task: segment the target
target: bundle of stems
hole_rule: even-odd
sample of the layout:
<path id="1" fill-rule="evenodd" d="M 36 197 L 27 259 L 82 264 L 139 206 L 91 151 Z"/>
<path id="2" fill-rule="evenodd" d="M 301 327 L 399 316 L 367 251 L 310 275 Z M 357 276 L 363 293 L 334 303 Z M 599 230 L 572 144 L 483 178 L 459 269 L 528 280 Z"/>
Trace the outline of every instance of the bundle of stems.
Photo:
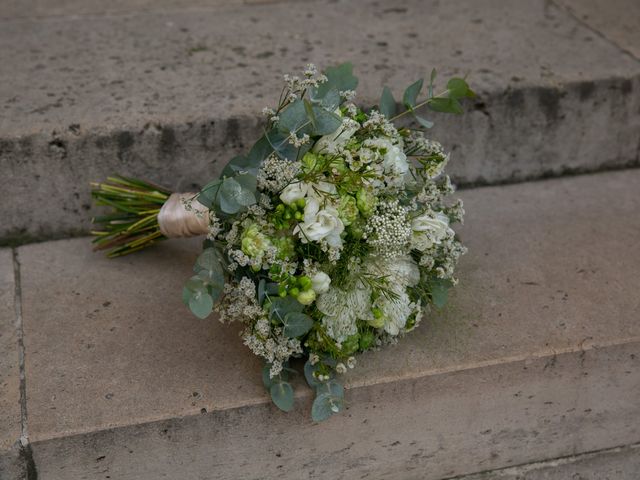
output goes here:
<path id="1" fill-rule="evenodd" d="M 112 207 L 112 213 L 91 218 L 93 224 L 99 227 L 91 232 L 95 237 L 93 241 L 95 250 L 108 250 L 107 257 L 117 257 L 138 251 L 158 241 L 166 238 L 160 230 L 158 222 L 158 215 L 162 206 L 173 192 L 167 189 L 151 183 L 132 178 L 117 175 L 112 177 L 108 177 L 106 182 L 100 183 L 91 183 L 91 193 L 96 205 Z"/>

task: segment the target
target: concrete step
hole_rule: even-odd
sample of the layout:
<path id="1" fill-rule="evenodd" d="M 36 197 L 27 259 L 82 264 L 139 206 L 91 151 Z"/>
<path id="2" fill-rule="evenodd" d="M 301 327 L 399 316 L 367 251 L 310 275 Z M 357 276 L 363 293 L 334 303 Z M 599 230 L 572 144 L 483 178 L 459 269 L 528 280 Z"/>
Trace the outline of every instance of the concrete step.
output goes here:
<path id="1" fill-rule="evenodd" d="M 460 184 L 497 183 L 640 164 L 640 63 L 635 45 L 636 29 L 627 26 L 640 8 L 636 0 L 616 0 L 628 21 L 620 24 L 598 14 L 598 1 L 542 0 L 511 2 L 507 0 L 449 1 L 408 0 L 399 5 L 389 0 L 279 2 L 247 5 L 239 0 L 174 0 L 121 2 L 46 1 L 3 2 L 0 12 L 0 153 L 2 202 L 0 206 L 0 242 L 7 244 L 86 233 L 91 213 L 87 183 L 115 172 L 146 177 L 178 189 L 189 189 L 216 174 L 225 160 L 249 147 L 261 133 L 257 112 L 276 101 L 283 73 L 297 71 L 308 60 L 321 66 L 351 60 L 361 80 L 360 102 L 373 105 L 385 83 L 398 93 L 410 82 L 437 67 L 442 77 L 466 73 L 480 96 L 463 117 L 438 116 L 433 135 L 453 151 L 452 173 Z"/>
<path id="2" fill-rule="evenodd" d="M 271 404 L 261 385 L 260 362 L 241 343 L 235 327 L 192 318 L 180 301 L 180 290 L 199 249 L 196 242 L 172 241 L 134 256 L 111 260 L 91 252 L 88 238 L 33 244 L 16 249 L 17 320 L 11 307 L 2 312 L 5 327 L 17 322 L 18 337 L 24 332 L 24 362 L 20 365 L 16 339 L 11 334 L 0 337 L 5 344 L 0 361 L 4 373 L 0 404 L 10 406 L 0 427 L 4 457 L 37 473 L 39 480 L 114 479 L 253 479 L 348 478 L 437 480 L 606 450 L 640 443 L 640 299 L 639 209 L 640 169 L 461 191 L 468 213 L 461 234 L 470 250 L 460 264 L 460 283 L 445 310 L 428 315 L 419 329 L 396 346 L 362 356 L 347 382 L 348 411 L 319 425 L 309 419 L 311 396 L 307 388 L 298 388 L 295 413 L 283 414 Z M 5 289 L 12 292 L 12 255 L 5 250 L 0 257 Z M 7 448 L 19 440 L 21 430 L 26 448 Z M 22 422 L 19 390 L 21 370 L 23 374 Z"/>

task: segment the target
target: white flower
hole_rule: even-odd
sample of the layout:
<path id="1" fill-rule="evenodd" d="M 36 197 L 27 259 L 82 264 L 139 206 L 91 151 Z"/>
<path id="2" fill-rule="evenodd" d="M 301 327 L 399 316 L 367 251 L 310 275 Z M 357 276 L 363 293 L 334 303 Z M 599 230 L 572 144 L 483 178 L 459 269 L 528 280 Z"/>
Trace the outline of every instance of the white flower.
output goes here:
<path id="1" fill-rule="evenodd" d="M 385 172 L 401 179 L 409 172 L 409 165 L 407 161 L 407 158 L 401 146 L 395 145 L 388 141 L 384 141 L 386 150 L 383 161 L 383 165 Z"/>
<path id="2" fill-rule="evenodd" d="M 330 277 L 325 272 L 319 271 L 311 277 L 312 289 L 318 294 L 326 293 L 329 289 L 331 281 Z"/>
<path id="3" fill-rule="evenodd" d="M 413 219 L 412 224 L 413 236 L 411 245 L 419 250 L 424 250 L 440 243 L 446 238 L 453 237 L 454 233 L 449 226 L 449 220 L 447 216 L 441 212 L 429 212 Z"/>
<path id="4" fill-rule="evenodd" d="M 415 261 L 408 255 L 401 255 L 390 259 L 378 257 L 371 258 L 366 264 L 365 268 L 367 272 L 380 278 L 384 277 L 389 284 L 398 286 L 403 289 L 409 286 L 416 286 L 420 281 L 420 271 Z"/>
<path id="5" fill-rule="evenodd" d="M 336 371 L 338 374 L 342 374 L 346 373 L 347 369 L 345 365 L 341 362 L 336 365 Z"/>
<path id="6" fill-rule="evenodd" d="M 371 289 L 359 282 L 348 290 L 343 290 L 336 287 L 330 287 L 328 291 L 317 298 L 316 305 L 319 311 L 324 314 L 322 322 L 329 336 L 338 342 L 343 342 L 348 337 L 356 333 L 357 329 L 356 321 L 359 319 L 366 320 L 371 316 Z"/>
<path id="7" fill-rule="evenodd" d="M 344 230 L 344 225 L 340 219 L 337 209 L 328 205 L 321 210 L 319 201 L 312 197 L 307 200 L 304 213 L 304 222 L 294 228 L 294 234 L 299 233 L 302 242 L 325 240 L 329 246 L 338 248 L 343 244 L 340 235 Z"/>
<path id="8" fill-rule="evenodd" d="M 378 304 L 383 314 L 384 322 L 384 330 L 391 335 L 396 336 L 404 328 L 409 317 L 414 311 L 416 306 L 410 300 L 404 288 L 392 288 L 397 296 L 392 299 L 382 296 L 379 299 Z"/>
<path id="9" fill-rule="evenodd" d="M 315 153 L 336 153 L 340 148 L 345 146 L 350 139 L 360 127 L 358 123 L 352 119 L 346 118 L 338 129 L 332 133 L 322 137 L 317 141 L 312 150 Z"/>
<path id="10" fill-rule="evenodd" d="M 303 182 L 296 182 L 288 185 L 284 188 L 280 195 L 280 199 L 284 204 L 290 205 L 300 199 L 305 197 L 309 189 L 309 185 Z"/>

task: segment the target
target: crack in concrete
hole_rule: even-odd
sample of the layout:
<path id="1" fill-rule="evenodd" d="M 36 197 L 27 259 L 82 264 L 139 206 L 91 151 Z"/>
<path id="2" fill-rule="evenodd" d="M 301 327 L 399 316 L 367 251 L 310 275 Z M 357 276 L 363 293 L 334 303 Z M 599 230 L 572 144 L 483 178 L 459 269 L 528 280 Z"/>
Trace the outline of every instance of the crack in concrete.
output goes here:
<path id="1" fill-rule="evenodd" d="M 570 7 L 562 5 L 555 0 L 547 0 L 552 4 L 575 20 L 579 24 L 590 31 L 598 37 L 614 47 L 622 53 L 639 63 L 640 63 L 640 58 L 636 57 L 633 53 L 617 43 L 617 42 L 609 38 L 606 34 L 587 23 L 576 14 Z"/>
<path id="2" fill-rule="evenodd" d="M 21 419 L 20 454 L 26 468 L 26 480 L 37 480 L 38 476 L 37 471 L 33 457 L 32 447 L 29 441 L 28 432 L 27 398 L 26 393 L 25 350 L 22 308 L 21 274 L 20 267 L 20 263 L 17 249 L 12 249 L 14 273 L 14 289 L 15 326 L 18 339 L 19 361 L 20 399 Z"/>

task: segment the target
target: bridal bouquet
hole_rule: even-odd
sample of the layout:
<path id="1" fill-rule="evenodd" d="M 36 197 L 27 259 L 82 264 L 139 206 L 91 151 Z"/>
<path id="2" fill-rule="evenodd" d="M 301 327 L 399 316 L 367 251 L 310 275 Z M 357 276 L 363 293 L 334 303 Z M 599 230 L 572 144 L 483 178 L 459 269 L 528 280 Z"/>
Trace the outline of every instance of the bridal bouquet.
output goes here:
<path id="1" fill-rule="evenodd" d="M 96 249 L 109 249 L 110 257 L 130 253 L 164 238 L 206 234 L 203 251 L 196 261 L 193 274 L 183 289 L 183 301 L 195 315 L 203 319 L 215 311 L 221 322 L 241 322 L 243 343 L 266 363 L 261 377 L 274 403 L 285 412 L 294 408 L 294 393 L 288 378 L 296 372 L 288 363 L 294 358 L 305 358 L 304 375 L 316 394 L 311 413 L 314 420 L 320 421 L 344 409 L 344 392 L 339 377 L 355 366 L 356 354 L 394 342 L 415 328 L 430 305 L 443 306 L 448 288 L 455 284 L 454 270 L 458 259 L 465 251 L 450 225 L 463 219 L 462 203 L 444 200 L 454 189 L 443 171 L 450 157 L 440 144 L 410 125 L 429 128 L 432 124 L 417 112 L 423 106 L 439 112 L 461 113 L 460 99 L 474 95 L 463 78 L 451 78 L 442 93 L 434 94 L 435 70 L 427 86 L 426 98 L 419 101 L 423 80 L 411 84 L 404 93 L 401 112 L 389 89 L 385 86 L 378 107 L 364 110 L 352 102 L 358 82 L 349 63 L 319 72 L 310 64 L 301 76 L 287 76 L 277 107 L 262 110 L 266 118 L 265 133 L 246 155 L 232 158 L 218 178 L 205 185 L 199 193 L 174 193 L 150 183 L 123 177 L 112 177 L 105 183 L 93 184 L 93 195 L 98 204 L 116 208 L 114 213 L 93 219 L 103 229 L 94 232 Z M 401 127 L 392 122 L 409 115 L 414 120 Z"/>

